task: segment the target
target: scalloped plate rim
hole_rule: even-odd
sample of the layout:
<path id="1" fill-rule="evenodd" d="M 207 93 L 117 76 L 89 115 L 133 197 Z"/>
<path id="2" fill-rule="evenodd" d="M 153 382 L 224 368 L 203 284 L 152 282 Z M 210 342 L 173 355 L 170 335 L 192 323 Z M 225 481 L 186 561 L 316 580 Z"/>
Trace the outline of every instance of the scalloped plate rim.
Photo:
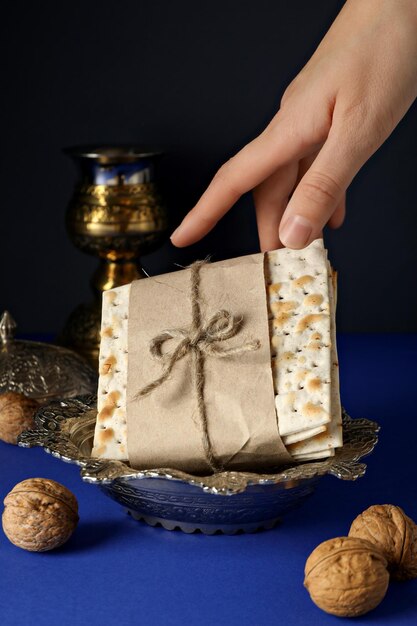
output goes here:
<path id="1" fill-rule="evenodd" d="M 41 446 L 48 454 L 65 462 L 77 465 L 81 468 L 81 477 L 84 482 L 97 485 L 110 485 L 116 482 L 128 483 L 134 480 L 155 479 L 174 481 L 199 488 L 204 492 L 216 495 L 233 495 L 244 492 L 248 487 L 256 485 L 282 485 L 285 490 L 287 483 L 294 481 L 303 482 L 329 474 L 343 480 L 354 480 L 363 476 L 366 470 L 366 464 L 357 462 L 371 453 L 378 441 L 378 434 L 380 427 L 376 422 L 362 418 L 352 419 L 343 408 L 344 425 L 351 428 L 351 432 L 359 430 L 368 437 L 366 449 L 357 451 L 353 456 L 347 459 L 339 458 L 343 453 L 343 447 L 335 457 L 296 464 L 275 474 L 265 474 L 254 472 L 225 471 L 216 476 L 196 476 L 171 468 L 155 468 L 143 470 L 135 470 L 122 461 L 102 459 L 94 459 L 90 457 L 71 455 L 68 450 L 62 451 L 61 446 L 65 445 L 65 441 L 75 447 L 70 438 L 71 434 L 62 431 L 60 426 L 62 422 L 72 418 L 78 420 L 84 417 L 86 422 L 93 419 L 88 414 L 94 410 L 95 396 L 91 394 L 68 399 L 55 400 L 39 410 L 34 418 L 39 428 L 23 432 L 19 439 L 18 444 L 23 447 Z M 102 476 L 93 474 L 107 469 L 118 467 L 125 468 L 125 474 Z M 294 476 L 294 471 L 303 466 L 311 469 L 304 475 Z M 337 466 L 344 467 L 352 472 L 351 476 L 343 476 L 341 472 L 337 472 Z M 54 421 L 56 427 L 49 429 L 43 425 L 42 421 Z M 231 485 L 221 485 L 221 481 L 231 480 Z M 93 465 L 102 465 L 102 470 L 88 466 Z M 37 435 L 39 439 L 29 440 Z M 68 417 L 64 415 L 67 408 Z M 53 415 L 44 415 L 48 412 Z"/>

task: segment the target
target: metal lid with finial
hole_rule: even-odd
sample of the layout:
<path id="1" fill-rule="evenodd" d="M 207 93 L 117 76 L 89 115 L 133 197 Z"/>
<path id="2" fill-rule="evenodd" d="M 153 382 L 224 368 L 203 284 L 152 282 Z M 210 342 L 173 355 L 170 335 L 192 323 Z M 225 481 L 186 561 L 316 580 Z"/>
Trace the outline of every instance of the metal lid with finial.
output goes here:
<path id="1" fill-rule="evenodd" d="M 2 315 L 0 319 L 0 341 L 4 346 L 14 338 L 16 327 L 17 327 L 16 323 L 8 311 L 6 310 Z"/>
<path id="2" fill-rule="evenodd" d="M 74 352 L 62 347 L 46 343 L 15 339 L 16 323 L 8 311 L 4 311 L 0 319 L 0 393 L 12 391 L 37 399 L 41 402 L 59 398 L 67 398 L 96 392 L 97 384 L 97 375 L 84 359 Z"/>

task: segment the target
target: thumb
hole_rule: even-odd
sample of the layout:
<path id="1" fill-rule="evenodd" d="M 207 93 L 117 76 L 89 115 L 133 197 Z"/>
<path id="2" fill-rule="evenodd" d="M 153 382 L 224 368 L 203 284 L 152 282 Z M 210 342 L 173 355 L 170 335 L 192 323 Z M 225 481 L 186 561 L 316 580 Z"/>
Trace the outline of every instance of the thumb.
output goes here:
<path id="1" fill-rule="evenodd" d="M 342 146 L 344 142 L 330 135 L 312 165 L 298 184 L 283 215 L 280 226 L 279 237 L 284 246 L 297 249 L 303 248 L 320 236 L 322 230 L 338 207 L 343 203 L 344 195 L 348 186 L 359 169 L 362 163 L 353 150 L 349 154 Z"/>

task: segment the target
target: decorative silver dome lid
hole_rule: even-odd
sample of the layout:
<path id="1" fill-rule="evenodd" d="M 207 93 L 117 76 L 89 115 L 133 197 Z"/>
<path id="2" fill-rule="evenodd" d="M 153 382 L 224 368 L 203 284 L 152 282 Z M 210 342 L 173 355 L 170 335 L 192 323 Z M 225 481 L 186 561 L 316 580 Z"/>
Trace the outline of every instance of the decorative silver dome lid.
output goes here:
<path id="1" fill-rule="evenodd" d="M 68 398 L 83 394 L 95 393 L 97 388 L 97 375 L 84 359 L 74 352 L 65 348 L 46 343 L 14 339 L 16 324 L 11 315 L 6 310 L 0 318 L 0 393 L 11 391 L 23 394 L 28 397 L 37 398 L 41 403 L 56 398 Z"/>

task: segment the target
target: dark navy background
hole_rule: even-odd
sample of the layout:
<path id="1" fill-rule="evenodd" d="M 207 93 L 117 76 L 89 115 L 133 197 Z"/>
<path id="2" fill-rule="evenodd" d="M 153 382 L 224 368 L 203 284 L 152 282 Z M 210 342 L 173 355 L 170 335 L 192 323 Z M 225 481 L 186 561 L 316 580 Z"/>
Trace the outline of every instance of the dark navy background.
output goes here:
<path id="1" fill-rule="evenodd" d="M 191 0 L 119 0 L 76 0 L 60 2 L 4 3 L 0 20 L 2 60 L 0 275 L 0 309 L 9 308 L 19 323 L 20 332 L 57 332 L 74 306 L 89 296 L 89 279 L 97 262 L 74 249 L 65 234 L 64 214 L 76 176 L 68 157 L 61 154 L 62 147 L 79 143 L 110 142 L 137 142 L 164 147 L 167 155 L 160 168 L 173 229 L 199 196 L 220 164 L 263 129 L 276 111 L 285 87 L 305 64 L 343 4 L 342 0 L 213 0 L 202 2 Z M 417 109 L 415 105 L 389 140 L 361 171 L 349 191 L 347 222 L 341 231 L 329 234 L 327 241 L 334 266 L 339 270 L 339 329 L 346 331 L 417 331 L 417 293 L 415 275 L 417 263 L 417 184 L 415 146 Z M 252 202 L 248 195 L 204 241 L 187 250 L 176 250 L 167 242 L 162 250 L 142 260 L 147 273 L 161 273 L 211 253 L 213 260 L 254 252 L 258 245 Z"/>
<path id="2" fill-rule="evenodd" d="M 0 623 L 4 626 L 49 625 L 70 626 L 146 626 L 279 626 L 321 626 L 341 624 L 341 620 L 323 613 L 311 601 L 303 586 L 303 571 L 307 556 L 319 543 L 332 537 L 346 535 L 355 516 L 372 504 L 392 503 L 402 507 L 417 521 L 416 453 L 417 427 L 416 411 L 417 335 L 346 335 L 339 337 L 342 399 L 352 417 L 367 417 L 381 423 L 380 443 L 368 460 L 367 474 L 356 482 L 345 482 L 332 477 L 324 477 L 314 495 L 273 530 L 250 535 L 220 536 L 188 535 L 149 527 L 128 517 L 119 505 L 109 499 L 94 486 L 81 482 L 78 468 L 53 458 L 40 449 L 22 449 L 0 442 L 0 502 L 18 481 L 37 476 L 58 480 L 76 493 L 80 507 L 80 523 L 73 537 L 61 549 L 47 553 L 29 553 L 13 546 L 0 530 Z M 375 611 L 355 620 L 355 625 L 414 626 L 417 622 L 417 580 L 401 583 L 391 583 L 386 598 Z"/>

